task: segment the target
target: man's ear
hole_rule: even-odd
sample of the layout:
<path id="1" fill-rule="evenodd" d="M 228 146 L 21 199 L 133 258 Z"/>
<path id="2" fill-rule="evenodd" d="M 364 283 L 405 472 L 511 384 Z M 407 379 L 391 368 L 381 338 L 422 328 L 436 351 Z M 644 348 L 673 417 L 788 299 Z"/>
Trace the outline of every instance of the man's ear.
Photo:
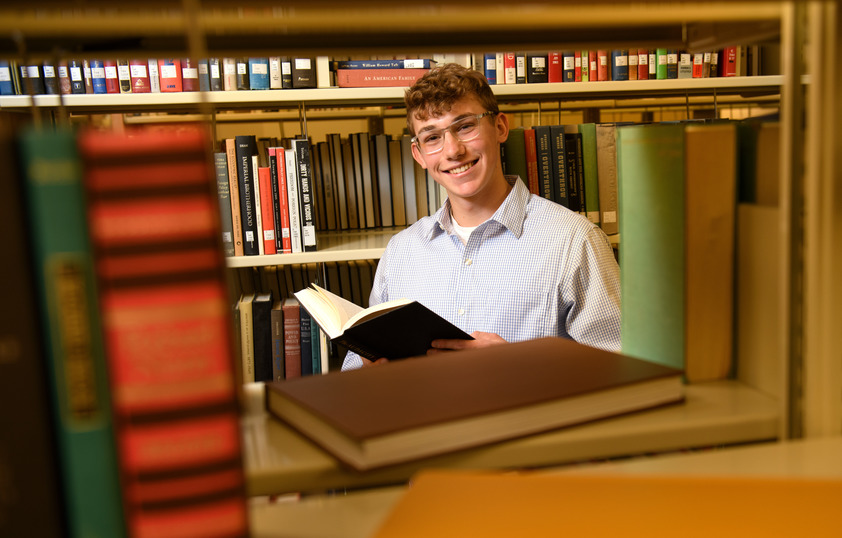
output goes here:
<path id="1" fill-rule="evenodd" d="M 501 112 L 496 115 L 495 120 L 495 127 L 497 130 L 497 139 L 499 143 L 503 143 L 507 140 L 509 131 L 509 124 L 508 117 L 503 113 Z"/>
<path id="2" fill-rule="evenodd" d="M 411 146 L 412 154 L 415 161 L 419 163 L 423 167 L 421 168 L 427 169 L 427 166 L 423 156 L 416 143 L 412 143 Z"/>

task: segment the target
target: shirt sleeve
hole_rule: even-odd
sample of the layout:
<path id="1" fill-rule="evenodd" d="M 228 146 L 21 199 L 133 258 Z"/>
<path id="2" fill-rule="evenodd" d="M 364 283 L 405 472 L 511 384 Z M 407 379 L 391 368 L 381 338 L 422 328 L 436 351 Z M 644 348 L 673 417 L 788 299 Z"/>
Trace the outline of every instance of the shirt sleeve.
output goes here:
<path id="1" fill-rule="evenodd" d="M 570 292 L 573 297 L 573 305 L 564 321 L 568 334 L 580 343 L 607 350 L 618 352 L 621 348 L 620 328 L 621 324 L 619 268 L 607 237 L 598 229 L 594 228 L 587 235 L 581 246 L 579 263 L 569 282 Z"/>

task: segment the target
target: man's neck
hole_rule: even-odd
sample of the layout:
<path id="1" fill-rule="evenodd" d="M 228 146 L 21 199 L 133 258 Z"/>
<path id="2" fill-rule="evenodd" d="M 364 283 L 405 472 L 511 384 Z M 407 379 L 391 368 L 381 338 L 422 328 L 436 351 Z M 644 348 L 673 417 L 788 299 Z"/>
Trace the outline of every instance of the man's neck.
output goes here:
<path id="1" fill-rule="evenodd" d="M 469 198 L 449 197 L 452 218 L 456 220 L 462 227 L 474 227 L 480 225 L 491 217 L 505 200 L 512 187 L 501 174 L 500 182 L 494 182 L 494 188 L 480 196 Z"/>

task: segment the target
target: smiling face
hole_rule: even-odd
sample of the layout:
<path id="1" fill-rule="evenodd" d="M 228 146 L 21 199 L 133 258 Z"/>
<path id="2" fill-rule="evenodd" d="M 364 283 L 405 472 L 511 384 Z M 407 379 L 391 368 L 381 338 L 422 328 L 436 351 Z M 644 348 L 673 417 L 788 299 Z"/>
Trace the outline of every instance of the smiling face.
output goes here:
<path id="1" fill-rule="evenodd" d="M 444 187 L 452 203 L 468 202 L 474 205 L 487 205 L 496 209 L 505 197 L 509 187 L 502 173 L 499 144 L 506 140 L 508 133 L 508 120 L 504 114 L 488 115 L 480 119 L 480 133 L 475 139 L 464 142 L 459 141 L 447 129 L 453 122 L 469 116 L 481 114 L 487 112 L 474 97 L 467 97 L 457 101 L 439 116 L 421 120 L 416 117 L 412 118 L 413 133 L 420 134 L 430 129 L 444 129 L 444 144 L 440 152 L 427 154 L 416 144 L 412 145 L 413 156 L 420 165 L 428 171 L 435 181 Z"/>

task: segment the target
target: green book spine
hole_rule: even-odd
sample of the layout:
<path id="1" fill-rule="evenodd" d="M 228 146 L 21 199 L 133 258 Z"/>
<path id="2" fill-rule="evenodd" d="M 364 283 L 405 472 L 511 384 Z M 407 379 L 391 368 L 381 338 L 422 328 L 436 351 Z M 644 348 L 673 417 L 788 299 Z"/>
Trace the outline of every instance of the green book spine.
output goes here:
<path id="1" fill-rule="evenodd" d="M 668 52 L 666 48 L 657 48 L 656 51 L 656 79 L 668 79 Z"/>
<path id="2" fill-rule="evenodd" d="M 596 143 L 596 125 L 592 123 L 579 124 L 578 129 L 582 136 L 582 160 L 584 177 L 585 197 L 586 214 L 589 220 L 598 225 L 600 224 L 600 215 L 597 154 Z"/>
<path id="3" fill-rule="evenodd" d="M 676 124 L 666 125 L 620 127 L 617 132 L 617 161 L 619 184 L 620 234 L 622 245 L 620 250 L 622 322 L 621 329 L 623 353 L 677 368 L 684 368 L 685 320 L 684 290 L 685 258 L 684 126 Z"/>
<path id="4" fill-rule="evenodd" d="M 528 173 L 525 142 L 524 131 L 521 127 L 516 129 L 511 129 L 507 139 L 504 143 L 505 165 L 505 173 L 508 175 L 518 175 L 528 188 Z"/>
<path id="5" fill-rule="evenodd" d="M 71 535 L 89 537 L 119 537 L 125 534 L 108 382 L 90 245 L 87 228 L 81 170 L 74 134 L 68 130 L 29 130 L 22 133 L 20 144 L 21 158 L 27 193 L 33 253 L 49 363 L 65 497 Z"/>

